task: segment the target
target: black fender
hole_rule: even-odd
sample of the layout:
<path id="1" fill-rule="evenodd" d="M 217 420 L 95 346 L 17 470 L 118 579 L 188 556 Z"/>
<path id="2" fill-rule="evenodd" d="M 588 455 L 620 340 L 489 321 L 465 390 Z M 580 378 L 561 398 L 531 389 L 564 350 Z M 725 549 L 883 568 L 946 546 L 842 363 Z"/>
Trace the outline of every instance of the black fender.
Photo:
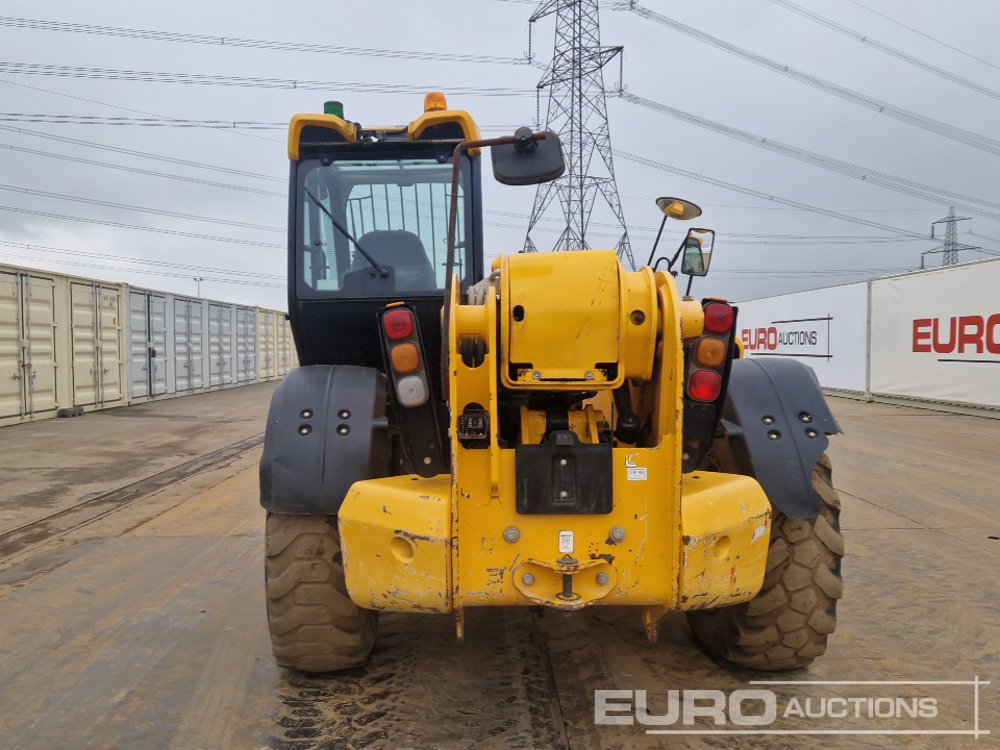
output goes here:
<path id="1" fill-rule="evenodd" d="M 773 505 L 790 518 L 813 518 L 819 513 L 820 501 L 812 486 L 812 473 L 818 460 L 829 444 L 828 436 L 842 431 L 827 404 L 813 369 L 793 359 L 761 358 L 734 360 L 722 416 L 722 425 L 726 432 L 733 455 L 741 471 L 757 479 Z"/>
<path id="2" fill-rule="evenodd" d="M 386 413 L 386 384 L 384 374 L 372 368 L 342 365 L 312 365 L 292 370 L 277 387 L 271 400 L 260 467 L 260 503 L 270 512 L 294 515 L 336 515 L 348 490 L 355 481 L 388 475 L 390 452 Z"/>

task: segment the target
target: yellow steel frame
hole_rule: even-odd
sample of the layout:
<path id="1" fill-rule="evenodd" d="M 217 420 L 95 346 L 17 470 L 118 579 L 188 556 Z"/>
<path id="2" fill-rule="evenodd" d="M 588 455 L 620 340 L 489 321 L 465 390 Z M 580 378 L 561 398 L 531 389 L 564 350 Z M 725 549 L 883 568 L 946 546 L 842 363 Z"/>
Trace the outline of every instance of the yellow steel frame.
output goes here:
<path id="1" fill-rule="evenodd" d="M 650 633 L 664 610 L 714 607 L 751 599 L 759 590 L 766 565 L 771 507 L 757 482 L 748 477 L 710 472 L 681 475 L 683 384 L 683 341 L 702 333 L 701 305 L 681 301 L 672 277 L 648 271 L 624 272 L 614 253 L 580 252 L 509 256 L 501 264 L 501 300 L 489 293 L 484 305 L 462 305 L 457 281 L 446 312 L 450 317 L 448 370 L 452 472 L 436 478 L 400 477 L 355 483 L 339 515 L 349 592 L 358 605 L 377 609 L 448 612 L 474 606 L 539 604 L 568 610 L 598 604 L 643 605 Z M 522 515 L 515 510 L 515 450 L 499 444 L 497 395 L 505 371 L 513 305 L 523 303 L 547 346 L 537 346 L 528 330 L 521 345 L 543 361 L 552 361 L 550 331 L 563 331 L 572 345 L 585 350 L 562 356 L 564 378 L 548 382 L 516 378 L 504 382 L 509 389 L 581 389 L 580 362 L 593 359 L 586 350 L 615 354 L 619 376 L 591 382 L 587 389 L 604 392 L 571 420 L 571 427 L 590 443 L 599 420 L 611 421 L 609 391 L 627 378 L 632 384 L 634 406 L 651 428 L 651 436 L 641 446 L 613 448 L 614 507 L 608 515 Z M 489 415 L 489 446 L 467 449 L 457 439 L 457 419 L 467 404 L 483 405 Z M 478 366 L 466 365 L 459 353 L 463 338 L 483 341 L 486 355 Z M 537 443 L 543 430 L 528 409 L 521 439 Z M 571 325 L 566 325 L 563 288 L 583 293 L 569 304 Z M 568 575 L 573 595 L 564 595 Z M 580 327 L 590 308 L 594 318 Z"/>

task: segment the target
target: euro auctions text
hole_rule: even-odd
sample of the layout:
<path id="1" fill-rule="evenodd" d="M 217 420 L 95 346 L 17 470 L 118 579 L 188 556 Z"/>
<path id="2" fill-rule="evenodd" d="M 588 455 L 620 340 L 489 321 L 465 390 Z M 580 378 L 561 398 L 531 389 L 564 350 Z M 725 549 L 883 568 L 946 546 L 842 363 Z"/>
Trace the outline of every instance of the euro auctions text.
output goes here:
<path id="1" fill-rule="evenodd" d="M 671 726 L 678 724 L 692 726 L 704 718 L 719 726 L 768 726 L 780 718 L 839 719 L 856 718 L 879 719 L 919 718 L 932 720 L 938 716 L 937 699 L 932 697 L 846 696 L 779 698 L 774 691 L 758 689 L 734 690 L 730 691 L 697 689 L 693 690 L 669 690 L 659 696 L 661 702 L 655 710 L 650 707 L 651 695 L 645 690 L 595 690 L 595 724 L 637 724 L 649 727 Z"/>
<path id="2" fill-rule="evenodd" d="M 630 726 L 647 734 L 872 735 L 967 735 L 977 738 L 991 733 L 980 725 L 981 690 L 990 683 L 977 677 L 973 680 L 859 681 L 754 681 L 741 689 L 599 689 L 594 691 L 594 721 L 597 726 L 616 727 Z"/>

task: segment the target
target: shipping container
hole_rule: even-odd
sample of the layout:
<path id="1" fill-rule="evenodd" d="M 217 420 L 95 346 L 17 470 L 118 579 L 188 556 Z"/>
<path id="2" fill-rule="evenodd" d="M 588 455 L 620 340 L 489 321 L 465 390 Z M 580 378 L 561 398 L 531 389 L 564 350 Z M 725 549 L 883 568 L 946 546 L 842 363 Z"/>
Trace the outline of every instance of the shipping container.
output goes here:
<path id="1" fill-rule="evenodd" d="M 36 420 L 56 416 L 61 410 L 88 411 L 122 405 L 128 400 L 123 387 L 126 379 L 124 287 L 120 284 L 8 266 L 0 266 L 0 425 Z"/>
<path id="2" fill-rule="evenodd" d="M 57 328 L 55 316 L 56 278 L 50 274 L 0 267 L 0 424 L 29 420 L 54 415 L 59 405 L 58 366 L 56 335 Z"/>
<path id="3" fill-rule="evenodd" d="M 210 300 L 195 299 L 156 291 L 131 288 L 129 292 L 130 399 L 137 402 L 153 398 L 186 395 L 210 389 L 226 388 L 257 382 L 258 337 L 257 327 L 258 309 Z M 260 314 L 274 314 L 261 309 Z"/>
<path id="4" fill-rule="evenodd" d="M 282 376 L 297 363 L 284 313 L 212 300 L 204 300 L 122 284 L 16 267 L 0 265 L 0 426 L 65 415 L 271 380 Z"/>

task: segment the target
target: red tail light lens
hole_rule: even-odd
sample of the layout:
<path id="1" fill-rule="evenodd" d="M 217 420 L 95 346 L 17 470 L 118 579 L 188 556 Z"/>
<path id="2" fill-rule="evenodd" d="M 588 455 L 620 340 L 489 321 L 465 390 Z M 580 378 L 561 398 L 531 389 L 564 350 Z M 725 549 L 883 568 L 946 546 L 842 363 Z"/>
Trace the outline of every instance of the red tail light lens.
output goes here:
<path id="1" fill-rule="evenodd" d="M 704 324 L 705 330 L 712 333 L 721 334 L 728 333 L 732 327 L 734 322 L 734 314 L 733 309 L 730 305 L 723 303 L 710 303 L 704 309 Z"/>
<path id="2" fill-rule="evenodd" d="M 388 337 L 393 340 L 398 340 L 408 338 L 413 334 L 414 328 L 414 323 L 412 314 L 408 309 L 400 309 L 390 310 L 383 315 L 382 320 L 383 329 Z"/>
<path id="3" fill-rule="evenodd" d="M 720 394 L 722 382 L 722 377 L 718 372 L 711 370 L 696 370 L 691 375 L 688 385 L 688 392 L 691 398 L 700 402 L 711 402 L 716 400 Z"/>

